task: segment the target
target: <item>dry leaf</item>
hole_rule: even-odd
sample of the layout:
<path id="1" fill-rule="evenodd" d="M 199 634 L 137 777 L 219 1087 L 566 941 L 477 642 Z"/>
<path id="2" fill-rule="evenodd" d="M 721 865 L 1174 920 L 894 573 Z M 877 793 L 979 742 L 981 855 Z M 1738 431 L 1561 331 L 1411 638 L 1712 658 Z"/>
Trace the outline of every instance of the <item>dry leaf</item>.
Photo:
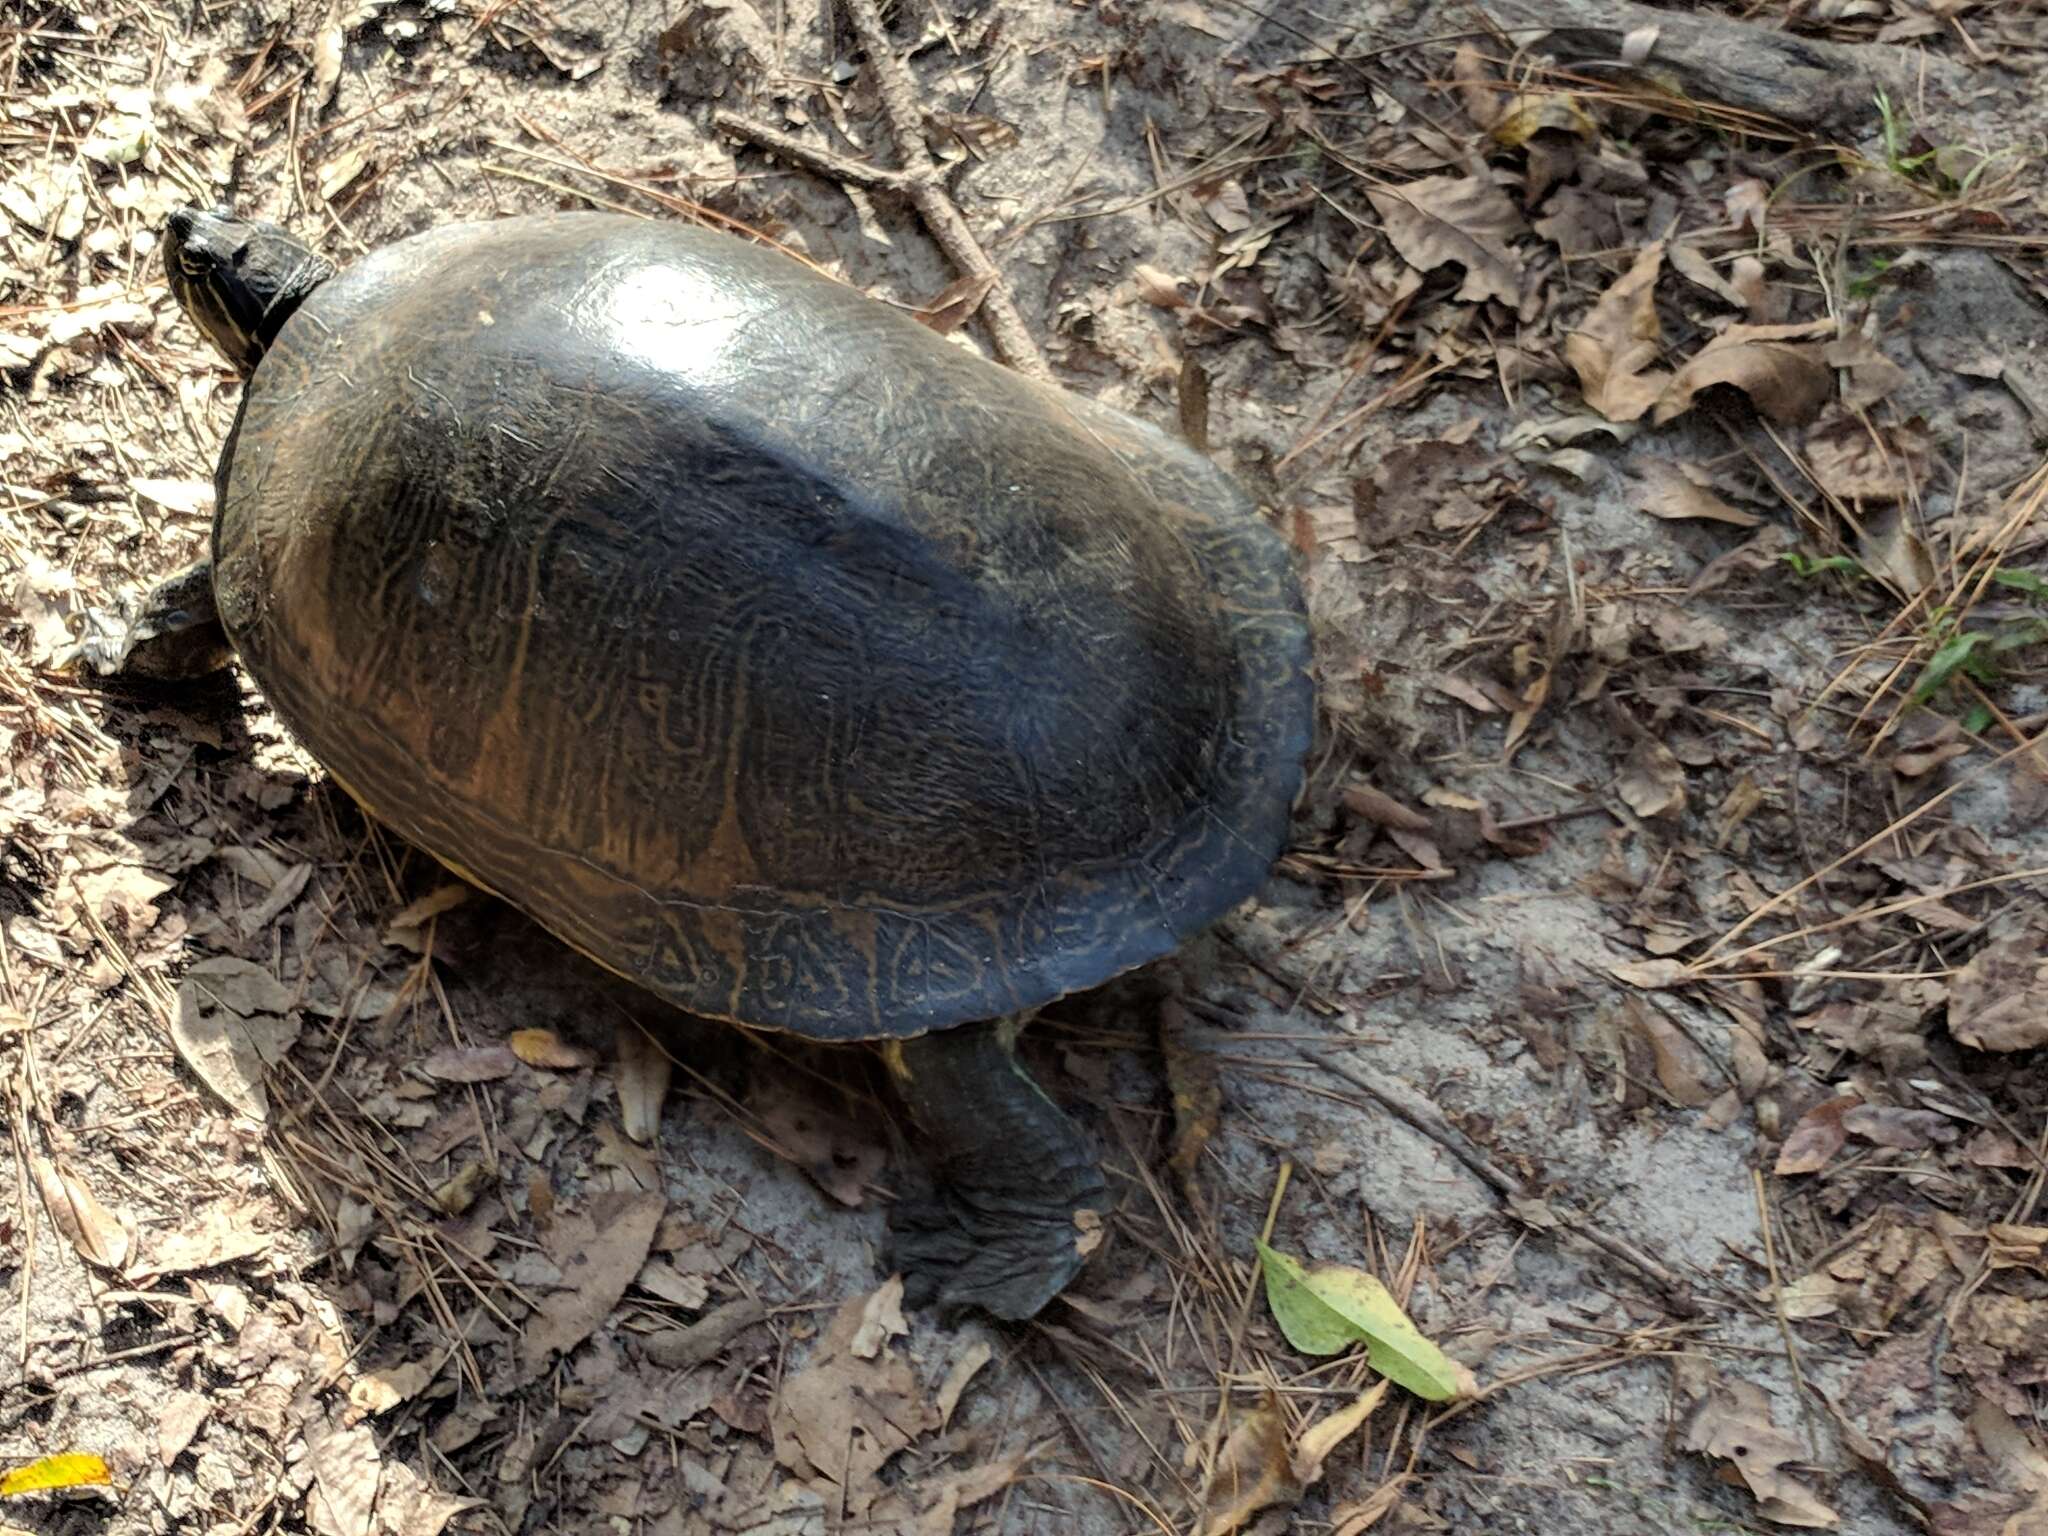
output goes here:
<path id="1" fill-rule="evenodd" d="M 298 1026 L 281 1016 L 291 1007 L 294 995 L 261 966 L 231 957 L 214 957 L 191 966 L 180 985 L 171 1030 L 173 1044 L 188 1067 L 222 1100 L 239 1112 L 259 1120 L 267 1119 L 268 1103 L 263 1081 L 265 1067 L 280 1060 L 298 1035 Z"/>
<path id="2" fill-rule="evenodd" d="M 1729 1462 L 1757 1500 L 1759 1514 L 1774 1523 L 1803 1528 L 1822 1528 L 1837 1525 L 1840 1519 L 1795 1478 L 1780 1469 L 1799 1459 L 1802 1452 L 1800 1440 L 1773 1425 L 1764 1393 L 1749 1382 L 1725 1379 L 1712 1390 L 1689 1423 L 1683 1442 L 1685 1449 Z"/>
<path id="3" fill-rule="evenodd" d="M 1699 391 L 1714 385 L 1729 385 L 1746 393 L 1761 414 L 1782 425 L 1803 425 L 1816 417 L 1833 393 L 1833 374 L 1825 362 L 1825 347 L 1814 338 L 1833 332 L 1833 320 L 1780 326 L 1733 325 L 1712 340 L 1672 376 L 1652 414 L 1653 423 L 1661 426 L 1691 408 Z"/>
<path id="4" fill-rule="evenodd" d="M 2006 1052 L 2028 1049 L 2048 1043 L 2048 936 L 2030 926 L 1994 937 L 1951 977 L 1947 1016 L 1949 1032 L 1960 1042 L 1980 1050 Z"/>
<path id="5" fill-rule="evenodd" d="M 1721 298 L 1735 308 L 1747 310 L 1750 298 L 1732 282 L 1720 275 L 1699 247 L 1682 242 L 1670 247 L 1669 254 L 1672 267 L 1693 284 Z"/>
<path id="6" fill-rule="evenodd" d="M 595 1055 L 586 1048 L 563 1041 L 553 1030 L 535 1027 L 515 1031 L 506 1038 L 506 1045 L 519 1060 L 534 1068 L 561 1071 L 578 1070 L 595 1065 Z"/>
<path id="7" fill-rule="evenodd" d="M 993 1347 L 985 1340 L 974 1340 L 964 1349 L 951 1366 L 936 1395 L 937 1428 L 942 1431 L 947 1427 L 962 1395 L 974 1377 L 993 1357 Z"/>
<path id="8" fill-rule="evenodd" d="M 586 1212 L 558 1211 L 550 1254 L 572 1287 L 546 1296 L 527 1324 L 518 1346 L 523 1378 L 531 1381 L 544 1371 L 557 1353 L 569 1351 L 603 1324 L 644 1265 L 665 1204 L 659 1191 L 607 1192 L 598 1196 Z"/>
<path id="9" fill-rule="evenodd" d="M 893 1276 L 862 1302 L 857 1326 L 847 1346 L 853 1355 L 864 1360 L 875 1360 L 890 1338 L 906 1336 L 910 1331 L 901 1311 L 904 1283 L 901 1275 Z"/>
<path id="10" fill-rule="evenodd" d="M 173 512 L 190 515 L 213 511 L 216 489 L 210 480 L 132 478 L 128 484 L 137 496 Z"/>
<path id="11" fill-rule="evenodd" d="M 915 317 L 928 328 L 942 335 L 950 335 L 975 314 L 993 287 L 997 277 L 993 268 L 983 273 L 965 275 L 947 286 L 924 307 L 914 311 Z"/>
<path id="12" fill-rule="evenodd" d="M 158 1414 L 158 1454 L 160 1465 L 168 1469 L 190 1445 L 211 1413 L 212 1402 L 209 1397 L 190 1391 L 173 1391 L 165 1401 Z"/>
<path id="13" fill-rule="evenodd" d="M 614 1037 L 617 1059 L 617 1084 L 622 1126 L 627 1136 L 639 1144 L 652 1145 L 659 1133 L 663 1106 L 668 1092 L 673 1068 L 671 1057 L 642 1025 L 631 1019 L 621 1020 Z"/>
<path id="14" fill-rule="evenodd" d="M 1725 1080 L 1708 1055 L 1670 1018 L 1631 995 L 1624 998 L 1626 1018 L 1651 1048 L 1659 1083 L 1676 1104 L 1697 1109 L 1711 1103 Z"/>
<path id="15" fill-rule="evenodd" d="M 123 1223 L 99 1201 L 85 1181 L 42 1154 L 32 1152 L 29 1159 L 43 1204 L 54 1226 L 83 1258 L 94 1265 L 117 1272 L 123 1269 L 133 1248 L 133 1238 Z"/>
<path id="16" fill-rule="evenodd" d="M 347 1395 L 351 1407 L 364 1414 L 374 1416 L 388 1412 L 418 1394 L 431 1384 L 438 1371 L 437 1362 L 430 1360 L 418 1360 L 362 1374 L 350 1384 Z"/>
<path id="17" fill-rule="evenodd" d="M 1764 523 L 1763 517 L 1732 507 L 1704 483 L 1704 471 L 1682 462 L 1652 459 L 1641 464 L 1636 504 L 1650 515 L 1666 520 L 1698 519 L 1715 521 L 1741 527 L 1753 527 Z"/>
<path id="18" fill-rule="evenodd" d="M 1455 262 L 1466 270 L 1456 298 L 1470 303 L 1494 297 L 1512 307 L 1517 303 L 1521 264 L 1505 243 L 1528 228 L 1508 196 L 1489 181 L 1476 177 L 1436 176 L 1404 184 L 1367 189 L 1368 198 L 1380 216 L 1390 242 L 1409 265 L 1424 273 Z"/>
<path id="19" fill-rule="evenodd" d="M 139 1286 L 161 1276 L 198 1271 L 245 1259 L 270 1250 L 272 1236 L 256 1224 L 263 1207 L 254 1201 L 232 1198 L 205 1205 L 173 1231 L 148 1234 L 139 1256 L 127 1267 L 127 1279 Z"/>
<path id="20" fill-rule="evenodd" d="M 406 906 L 387 923 L 383 936 L 385 943 L 417 953 L 426 953 L 433 919 L 471 900 L 478 892 L 466 883 L 451 881 L 442 884 Z"/>
<path id="21" fill-rule="evenodd" d="M 1140 264 L 1133 271 L 1134 282 L 1141 297 L 1153 306 L 1164 309 L 1181 309 L 1188 307 L 1189 301 L 1182 292 L 1180 280 L 1153 266 Z"/>
<path id="22" fill-rule="evenodd" d="M 1293 1454 L 1292 1468 L 1295 1481 L 1305 1489 L 1320 1481 L 1329 1455 L 1356 1431 L 1377 1408 L 1390 1390 L 1391 1383 L 1383 1378 L 1361 1394 L 1351 1405 L 1326 1416 L 1303 1432 Z"/>
<path id="23" fill-rule="evenodd" d="M 1672 375 L 1653 366 L 1661 354 L 1661 335 L 1654 304 L 1654 291 L 1666 246 L 1661 240 L 1644 247 L 1627 272 L 1608 289 L 1565 340 L 1563 355 L 1578 377 L 1587 404 L 1612 422 L 1635 421 L 1652 408 L 1668 389 Z"/>
<path id="24" fill-rule="evenodd" d="M 635 1282 L 639 1289 L 690 1312 L 702 1309 L 709 1299 L 710 1285 L 708 1277 L 702 1274 L 685 1274 L 666 1262 L 651 1259 L 642 1269 Z"/>
<path id="25" fill-rule="evenodd" d="M 1693 978 L 1691 968 L 1685 962 L 1673 959 L 1661 958 L 1609 966 L 1610 973 L 1626 983 L 1649 990 L 1665 989 L 1681 985 Z"/>
<path id="26" fill-rule="evenodd" d="M 864 1202 L 869 1184 L 879 1176 L 887 1159 L 871 1128 L 825 1109 L 799 1089 L 781 1080 L 759 1079 L 747 1106 L 761 1121 L 771 1151 L 801 1167 L 827 1194 L 843 1205 L 856 1208 Z"/>
<path id="27" fill-rule="evenodd" d="M 1926 485 L 1933 443 L 1925 423 L 1918 418 L 1882 428 L 1843 409 L 1833 409 L 1806 433 L 1804 447 L 1812 478 L 1822 490 L 1845 501 L 1907 501 Z"/>
<path id="28" fill-rule="evenodd" d="M 1292 1504 L 1303 1491 L 1294 1478 L 1285 1421 L 1276 1396 L 1269 1393 L 1257 1409 L 1239 1418 L 1222 1448 L 1204 1492 L 1201 1536 L 1227 1536 L 1261 1510 L 1276 1504 Z"/>
<path id="29" fill-rule="evenodd" d="M 1780 1151 L 1773 1171 L 1781 1177 L 1821 1171 L 1846 1145 L 1845 1115 L 1863 1102 L 1855 1095 L 1844 1095 L 1824 1101 L 1806 1112 L 1793 1127 Z"/>
<path id="30" fill-rule="evenodd" d="M 1460 43 L 1454 53 L 1451 73 L 1467 116 L 1480 131 L 1490 130 L 1502 117 L 1502 102 L 1499 80 L 1478 50 L 1469 41 Z"/>
<path id="31" fill-rule="evenodd" d="M 438 1048 L 418 1064 L 425 1075 L 444 1082 L 467 1084 L 500 1080 L 518 1071 L 519 1059 L 507 1044 L 473 1046 L 453 1045 Z"/>
<path id="32" fill-rule="evenodd" d="M 1662 269 L 1666 243 L 1658 240 L 1641 249 L 1628 269 L 1597 301 L 1565 341 L 1565 360 L 1579 377 L 1579 386 L 1588 406 L 1612 422 L 1633 422 L 1656 403 L 1671 382 L 1671 375 L 1653 366 L 1664 348 L 1657 320 L 1657 275 Z"/>
<path id="33" fill-rule="evenodd" d="M 1864 569 L 1888 583 L 1903 597 L 1914 598 L 1933 584 L 1938 576 L 1934 561 L 1926 545 L 1910 525 L 1904 508 L 1889 508 L 1867 521 L 1857 546 L 1857 559 Z"/>
<path id="34" fill-rule="evenodd" d="M 1424 832 L 1433 831 L 1433 825 L 1428 817 L 1404 805 L 1378 789 L 1367 785 L 1354 785 L 1343 789 L 1342 799 L 1346 809 L 1362 819 L 1385 828 Z"/>
<path id="35" fill-rule="evenodd" d="M 853 1341 L 869 1328 L 873 1297 L 852 1299 L 839 1309 L 827 1333 L 804 1368 L 785 1379 L 770 1412 L 776 1459 L 801 1477 L 821 1476 L 837 1486 L 834 1498 L 854 1521 L 860 1520 L 883 1489 L 879 1475 L 885 1465 L 933 1425 L 936 1416 L 920 1394 L 915 1373 L 899 1352 L 881 1347 L 872 1359 L 853 1353 Z"/>
<path id="36" fill-rule="evenodd" d="M 1617 792 L 1635 813 L 1646 818 L 1674 815 L 1683 810 L 1686 803 L 1686 779 L 1683 767 L 1668 747 L 1653 737 L 1646 734 L 1639 737 L 1617 781 Z"/>

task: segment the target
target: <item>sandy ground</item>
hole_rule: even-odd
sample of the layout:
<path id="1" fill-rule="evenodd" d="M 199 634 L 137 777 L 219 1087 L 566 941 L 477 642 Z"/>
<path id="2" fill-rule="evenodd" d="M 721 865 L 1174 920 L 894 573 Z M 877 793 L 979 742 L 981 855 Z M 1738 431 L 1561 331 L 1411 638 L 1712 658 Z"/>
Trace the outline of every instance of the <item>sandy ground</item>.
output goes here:
<path id="1" fill-rule="evenodd" d="M 908 1532 L 1923 1530 L 2020 1536 L 2048 1528 L 2048 971 L 2048 687 L 2048 368 L 2040 86 L 2048 17 L 2033 3 L 1555 6 L 1553 34 L 1435 6 L 910 1 L 887 15 L 943 182 L 1062 383 L 1204 439 L 1296 543 L 1318 622 L 1322 725 L 1292 844 L 1268 888 L 1179 967 L 1186 1014 L 1162 1052 L 1158 974 L 1059 1005 L 1027 1038 L 1033 1065 L 1102 1142 L 1118 1207 L 1103 1251 L 1064 1300 L 1026 1328 L 897 1313 L 880 1258 L 887 1202 L 916 1183 L 874 1061 L 678 1019 L 613 981 L 366 822 L 238 680 L 170 694 L 108 695 L 46 665 L 91 608 L 133 592 L 201 548 L 237 384 L 174 307 L 155 259 L 163 213 L 191 198 L 282 219 L 339 260 L 447 220 L 592 205 L 748 229 L 994 353 L 973 283 L 901 191 L 791 166 L 722 112 L 865 164 L 899 164 L 857 30 L 829 0 L 237 3 L 93 13 L 16 2 L 0 20 L 0 553 L 0 1080 L 18 1177 L 0 1181 L 0 1469 L 67 1452 L 103 1457 L 112 1486 L 0 1498 L 0 1524 L 40 1531 Z M 1313 1465 L 1317 1434 L 1377 1379 L 1356 1351 L 1320 1361 L 1289 1348 L 1258 1284 L 1257 1237 L 1288 1253 L 1378 1273 L 1483 1391 L 1451 1407 L 1392 1391 Z M 1189 1188 L 1173 1175 L 1170 1067 L 1221 1087 L 1222 1116 Z"/>

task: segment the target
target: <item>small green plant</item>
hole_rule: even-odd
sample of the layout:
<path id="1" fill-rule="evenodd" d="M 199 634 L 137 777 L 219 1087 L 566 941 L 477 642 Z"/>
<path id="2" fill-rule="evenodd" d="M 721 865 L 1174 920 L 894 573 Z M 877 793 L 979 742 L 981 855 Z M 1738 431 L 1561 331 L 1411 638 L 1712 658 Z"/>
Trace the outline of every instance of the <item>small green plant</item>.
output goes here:
<path id="1" fill-rule="evenodd" d="M 1873 297 L 1882 285 L 1883 280 L 1894 264 L 1891 258 L 1879 256 L 1872 258 L 1863 270 L 1848 280 L 1847 293 L 1853 300 L 1867 300 Z"/>
<path id="2" fill-rule="evenodd" d="M 1782 553 L 1779 558 L 1789 566 L 1795 575 L 1803 579 L 1812 579 L 1827 573 L 1838 573 L 1854 578 L 1861 578 L 1867 575 L 1859 563 L 1849 555 L 1812 556 L 1797 550 Z"/>
<path id="3" fill-rule="evenodd" d="M 2004 617 L 1990 626 L 1966 628 L 1964 618 L 1938 608 L 1930 616 L 1928 636 L 1934 652 L 1913 687 L 1912 699 L 1925 705 L 1959 675 L 1980 683 L 1990 683 L 1998 677 L 2002 660 L 2017 651 L 2048 642 L 2048 611 Z M 2048 580 L 2033 571 L 2000 569 L 1992 572 L 1992 582 L 2015 592 L 2048 610 Z"/>
<path id="4" fill-rule="evenodd" d="M 1909 121 L 1898 112 L 1887 93 L 1881 90 L 1874 97 L 1879 115 L 1886 167 L 1900 179 L 1947 197 L 1967 194 L 1986 172 L 2012 153 L 2009 149 L 1988 153 L 1963 145 L 1939 145 L 1915 151 L 1916 134 Z"/>

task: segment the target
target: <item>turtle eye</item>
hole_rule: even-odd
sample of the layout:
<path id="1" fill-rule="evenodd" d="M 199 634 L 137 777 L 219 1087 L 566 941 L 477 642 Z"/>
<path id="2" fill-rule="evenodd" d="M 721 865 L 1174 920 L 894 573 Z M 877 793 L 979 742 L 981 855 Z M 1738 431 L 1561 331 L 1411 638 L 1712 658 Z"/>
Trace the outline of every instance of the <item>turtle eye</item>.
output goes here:
<path id="1" fill-rule="evenodd" d="M 188 249 L 180 248 L 177 254 L 177 261 L 181 273 L 188 278 L 196 279 L 203 278 L 207 273 L 209 264 Z"/>

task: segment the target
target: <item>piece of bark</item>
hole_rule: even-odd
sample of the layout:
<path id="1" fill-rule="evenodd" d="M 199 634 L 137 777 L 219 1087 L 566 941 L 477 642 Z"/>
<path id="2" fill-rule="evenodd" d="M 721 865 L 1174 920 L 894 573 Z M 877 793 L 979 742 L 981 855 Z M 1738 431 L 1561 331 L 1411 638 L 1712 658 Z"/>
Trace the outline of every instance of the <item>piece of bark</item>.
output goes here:
<path id="1" fill-rule="evenodd" d="M 1665 86 L 1691 99 L 1766 113 L 1796 128 L 1820 132 L 1866 129 L 1875 121 L 1874 93 L 1880 88 L 1924 129 L 1938 123 L 1940 107 L 1954 98 L 1960 75 L 1949 61 L 1897 46 L 1840 44 L 1790 35 L 1765 26 L 1706 14 L 1660 9 L 1626 0 L 1486 0 L 1482 8 L 1515 48 L 1551 55 L 1567 68 L 1588 66 L 1601 79 L 1630 76 Z M 1622 67 L 1624 39 L 1653 28 L 1657 36 L 1647 58 L 1633 67 Z M 1435 4 L 1411 4 L 1409 15 L 1420 30 L 1440 25 Z"/>

